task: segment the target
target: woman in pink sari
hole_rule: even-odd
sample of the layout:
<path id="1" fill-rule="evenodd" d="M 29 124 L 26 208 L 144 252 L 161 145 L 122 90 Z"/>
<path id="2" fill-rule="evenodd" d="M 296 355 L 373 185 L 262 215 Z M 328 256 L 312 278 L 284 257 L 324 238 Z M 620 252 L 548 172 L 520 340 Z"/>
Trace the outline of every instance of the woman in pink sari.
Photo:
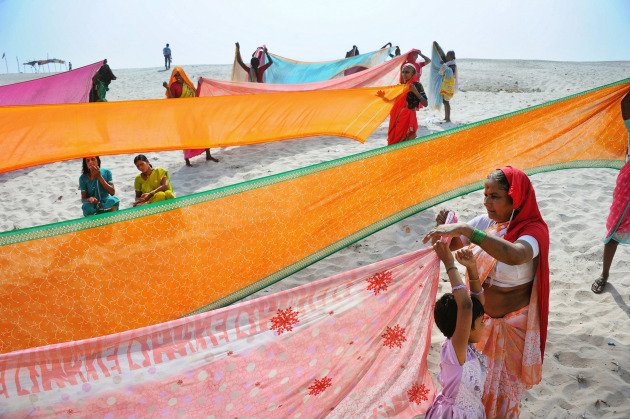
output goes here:
<path id="1" fill-rule="evenodd" d="M 491 173 L 485 181 L 484 204 L 488 214 L 476 217 L 468 223 L 443 224 L 448 210 L 443 210 L 437 217 L 438 225 L 424 238 L 425 242 L 433 238 L 452 237 L 451 251 L 467 246 L 474 252 L 485 295 L 485 327 L 481 341 L 476 346 L 488 359 L 489 370 L 484 387 L 483 401 L 488 418 L 519 418 L 520 403 L 527 389 L 540 382 L 547 328 L 549 293 L 549 268 L 548 264 L 549 232 L 538 208 L 534 190 L 527 175 L 520 170 L 507 166 Z"/>
<path id="2" fill-rule="evenodd" d="M 629 133 L 628 139 L 629 143 L 626 153 L 626 163 L 622 168 L 617 178 L 616 185 L 613 194 L 613 200 L 608 218 L 606 224 L 607 234 L 604 240 L 603 269 L 599 278 L 594 281 L 591 288 L 594 293 L 599 294 L 604 290 L 608 280 L 610 268 L 619 243 L 630 243 L 630 92 L 622 99 L 621 104 L 622 117 L 625 125 Z"/>

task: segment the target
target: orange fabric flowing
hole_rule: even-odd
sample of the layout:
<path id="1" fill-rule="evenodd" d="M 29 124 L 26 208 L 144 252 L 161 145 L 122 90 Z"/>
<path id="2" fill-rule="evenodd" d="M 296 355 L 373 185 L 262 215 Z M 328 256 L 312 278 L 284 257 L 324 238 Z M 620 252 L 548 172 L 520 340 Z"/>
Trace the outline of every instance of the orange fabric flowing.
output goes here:
<path id="1" fill-rule="evenodd" d="M 254 95 L 246 98 L 235 96 L 204 98 L 193 98 L 186 100 L 154 100 L 64 105 L 52 105 L 0 108 L 0 142 L 4 152 L 0 154 L 0 173 L 46 163 L 79 158 L 89 155 L 106 155 L 169 150 L 196 149 L 233 146 L 320 135 L 333 135 L 347 137 L 363 142 L 387 118 L 395 98 L 406 92 L 404 86 L 389 87 Z M 384 92 L 383 99 L 377 95 L 378 90 Z"/>
<path id="2" fill-rule="evenodd" d="M 620 100 L 630 88 L 630 79 L 625 81 L 507 115 L 323 164 L 173 200 L 73 221 L 0 234 L 0 352 L 115 333 L 171 320 L 200 309 L 216 308 L 234 302 L 387 226 L 438 203 L 483 187 L 481 182 L 493 169 L 509 164 L 531 173 L 566 168 L 589 167 L 622 167 L 628 136 L 620 114 Z M 56 121 L 47 115 L 48 126 L 38 123 L 36 111 L 29 114 L 34 124 L 3 116 L 0 129 L 15 133 L 21 125 L 23 142 L 35 141 L 30 138 L 58 138 L 53 153 L 44 159 L 60 159 L 92 154 L 129 153 L 148 146 L 139 139 L 148 137 L 159 144 L 151 150 L 205 147 L 214 135 L 207 136 L 208 126 L 198 130 L 202 140 L 179 141 L 199 138 L 189 124 L 174 135 L 172 116 L 160 111 L 155 119 L 147 109 L 116 122 L 128 131 L 107 130 L 107 118 L 115 118 L 112 109 L 129 112 L 136 106 L 167 109 L 177 115 L 220 119 L 232 114 L 216 106 L 219 116 L 195 110 L 215 101 L 228 104 L 234 97 L 183 100 L 115 103 L 34 107 L 44 113 L 59 109 Z M 301 105 L 339 93 L 344 112 L 330 108 L 328 118 L 335 120 L 351 106 L 371 104 L 377 88 L 345 91 L 270 94 L 267 101 L 284 96 L 309 97 Z M 66 125 L 82 123 L 73 109 L 103 114 L 102 125 L 86 124 L 98 133 L 86 132 L 84 137 L 68 134 Z M 25 159 L 34 153 L 20 154 L 20 143 L 8 143 L 2 156 L 2 170 L 9 170 L 13 161 L 26 168 Z M 149 249 L 156 243 L 169 250 L 168 264 L 161 265 Z M 251 102 L 268 95 L 247 96 L 247 112 L 259 108 Z M 398 95 L 404 87 L 385 89 L 388 95 Z M 285 116 L 282 121 L 301 124 L 297 117 Z M 386 113 L 389 108 L 376 101 L 374 106 Z M 237 126 L 225 127 L 241 138 Z M 47 154 L 47 144 L 40 143 L 37 149 Z M 378 118 L 367 107 L 363 107 L 370 117 Z M 352 113 L 358 121 L 368 116 Z M 81 151 L 73 156 L 66 148 Z M 3 144 L 12 136 L 2 135 Z M 225 125 L 217 123 L 217 133 Z"/>

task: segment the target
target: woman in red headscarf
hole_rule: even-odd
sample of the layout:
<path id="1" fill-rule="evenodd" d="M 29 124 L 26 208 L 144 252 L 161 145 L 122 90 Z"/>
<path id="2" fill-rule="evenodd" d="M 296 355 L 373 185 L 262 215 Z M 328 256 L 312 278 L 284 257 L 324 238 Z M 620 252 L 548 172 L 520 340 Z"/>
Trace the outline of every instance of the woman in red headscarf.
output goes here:
<path id="1" fill-rule="evenodd" d="M 484 202 L 487 214 L 476 217 L 468 223 L 443 224 L 448 210 L 441 211 L 437 218 L 438 225 L 424 238 L 424 242 L 441 236 L 452 237 L 451 251 L 468 245 L 477 259 L 479 278 L 467 278 L 468 281 L 482 281 L 485 298 L 485 327 L 482 339 L 476 346 L 489 360 L 489 369 L 484 387 L 483 401 L 488 418 L 515 418 L 519 416 L 519 405 L 527 389 L 540 382 L 547 330 L 549 291 L 549 268 L 548 264 L 549 238 L 548 228 L 539 211 L 534 190 L 527 175 L 520 170 L 507 166 L 491 173 L 485 181 Z"/>
<path id="2" fill-rule="evenodd" d="M 402 69 L 401 77 L 404 84 L 409 84 L 409 93 L 405 96 L 401 96 L 394 105 L 390 112 L 390 116 L 388 134 L 388 146 L 411 139 L 416 138 L 418 126 L 416 112 L 416 110 L 428 104 L 426 94 L 417 74 L 415 68 L 412 64 L 405 64 Z"/>

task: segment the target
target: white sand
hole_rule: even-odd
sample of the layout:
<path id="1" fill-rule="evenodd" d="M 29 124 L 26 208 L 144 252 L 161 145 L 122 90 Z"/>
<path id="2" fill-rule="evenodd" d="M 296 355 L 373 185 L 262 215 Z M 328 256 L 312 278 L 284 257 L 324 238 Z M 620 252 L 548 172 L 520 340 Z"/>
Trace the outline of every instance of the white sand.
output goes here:
<path id="1" fill-rule="evenodd" d="M 551 230 L 550 268 L 551 272 L 551 292 L 549 330 L 542 382 L 528 391 L 522 406 L 523 417 L 573 418 L 578 417 L 630 418 L 630 246 L 619 246 L 611 272 L 610 283 L 602 295 L 594 295 L 589 286 L 600 273 L 606 220 L 618 171 L 606 169 L 559 170 L 532 176 L 541 211 Z M 630 77 L 630 62 L 582 63 L 527 61 L 459 60 L 461 91 L 452 103 L 452 124 L 434 123 L 444 115 L 426 110 L 418 111 L 419 136 L 500 115 Z M 146 153 L 151 161 L 170 171 L 172 184 L 178 196 L 225 186 L 354 154 L 386 145 L 387 124 L 383 124 L 364 144 L 344 138 L 318 137 L 211 150 L 221 163 L 207 162 L 203 155 L 193 158 L 194 168 L 185 167 L 182 152 Z M 82 217 L 78 181 L 81 170 L 80 159 L 0 174 L 0 232 Z M 441 207 L 453 208 L 462 221 L 484 212 L 480 190 L 413 216 L 352 245 L 250 297 L 276 292 L 417 249 Z M 113 69 L 119 80 L 112 82 L 109 101 L 160 98 L 165 94 L 161 85 L 171 73 L 153 69 Z M 133 165 L 133 155 L 104 156 L 103 167 L 112 170 L 121 208 L 129 208 L 134 200 L 133 181 L 138 172 Z M 184 66 L 194 83 L 199 76 L 228 79 L 232 66 Z M 438 370 L 441 333 L 434 328 L 429 366 L 435 377 Z M 31 79 L 32 75 L 0 75 L 0 85 Z M 438 295 L 451 289 L 443 281 Z"/>

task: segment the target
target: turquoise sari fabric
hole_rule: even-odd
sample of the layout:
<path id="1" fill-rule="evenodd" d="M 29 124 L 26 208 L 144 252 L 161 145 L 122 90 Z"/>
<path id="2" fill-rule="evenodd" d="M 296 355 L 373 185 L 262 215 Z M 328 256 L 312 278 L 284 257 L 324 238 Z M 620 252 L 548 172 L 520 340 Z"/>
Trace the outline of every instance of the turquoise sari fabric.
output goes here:
<path id="1" fill-rule="evenodd" d="M 288 59 L 270 54 L 274 63 L 264 72 L 264 83 L 289 84 L 307 83 L 328 80 L 337 77 L 342 77 L 345 70 L 352 67 L 361 66 L 368 68 L 381 64 L 389 58 L 389 54 L 394 52 L 393 47 L 339 60 L 326 62 L 302 62 Z"/>

